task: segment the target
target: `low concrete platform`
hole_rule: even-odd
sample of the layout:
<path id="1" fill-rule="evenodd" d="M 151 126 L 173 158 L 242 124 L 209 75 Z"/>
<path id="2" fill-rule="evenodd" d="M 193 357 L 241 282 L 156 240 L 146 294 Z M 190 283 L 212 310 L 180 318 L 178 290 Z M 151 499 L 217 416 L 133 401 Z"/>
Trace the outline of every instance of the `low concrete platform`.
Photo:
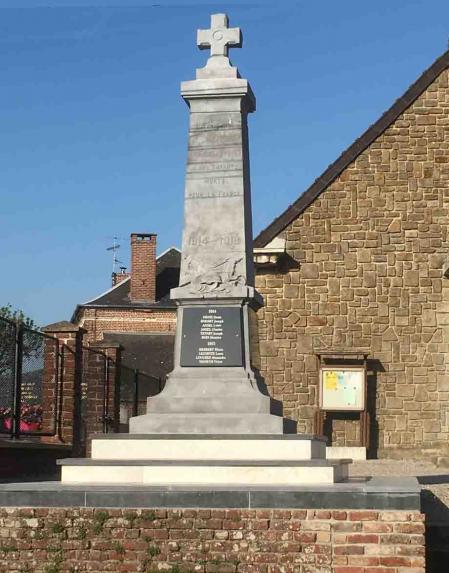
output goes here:
<path id="1" fill-rule="evenodd" d="M 164 487 L 104 485 L 85 485 L 63 484 L 59 482 L 41 482 L 0 484 L 0 507 L 64 507 L 157 508 L 223 508 L 336 509 L 413 510 L 420 510 L 420 488 L 416 478 L 401 477 L 397 478 L 361 478 L 343 483 L 323 486 L 270 487 L 192 487 L 180 486 Z"/>
<path id="2" fill-rule="evenodd" d="M 350 460 L 325 460 L 326 446 L 325 438 L 306 435 L 251 434 L 215 434 L 209 435 L 187 434 L 106 434 L 92 438 L 92 459 L 65 459 L 58 462 L 61 466 L 61 479 L 63 483 L 110 483 L 164 485 L 228 485 L 232 486 L 251 485 L 290 486 L 301 484 L 330 484 L 347 479 Z"/>
<path id="3" fill-rule="evenodd" d="M 200 485 L 213 487 L 217 485 L 239 486 L 245 485 L 294 486 L 300 484 L 329 484 L 347 479 L 350 460 L 337 460 L 333 461 L 320 459 L 293 461 L 265 460 L 260 461 L 248 460 L 175 460 L 107 460 L 70 458 L 57 461 L 61 468 L 61 483 L 109 483 L 163 485 Z"/>
<path id="4" fill-rule="evenodd" d="M 121 434 L 101 434 L 92 438 L 92 459 L 101 460 L 222 460 L 232 461 L 239 460 L 252 460 L 256 461 L 267 460 L 294 461 L 326 458 L 326 438 L 309 435 L 234 435 L 224 434 L 207 435 Z"/>

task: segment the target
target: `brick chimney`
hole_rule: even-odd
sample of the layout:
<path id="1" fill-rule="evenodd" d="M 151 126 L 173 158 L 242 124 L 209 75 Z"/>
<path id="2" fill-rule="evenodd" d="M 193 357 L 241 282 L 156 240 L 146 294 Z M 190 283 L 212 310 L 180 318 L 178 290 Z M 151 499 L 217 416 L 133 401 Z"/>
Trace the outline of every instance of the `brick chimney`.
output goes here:
<path id="1" fill-rule="evenodd" d="M 130 297 L 133 302 L 155 302 L 156 294 L 156 234 L 136 233 L 131 233 L 131 282 Z"/>
<path id="2" fill-rule="evenodd" d="M 113 272 L 112 275 L 112 287 L 113 287 L 122 282 L 131 276 L 131 273 L 127 272 L 126 271 L 126 267 L 120 267 L 120 273 Z"/>

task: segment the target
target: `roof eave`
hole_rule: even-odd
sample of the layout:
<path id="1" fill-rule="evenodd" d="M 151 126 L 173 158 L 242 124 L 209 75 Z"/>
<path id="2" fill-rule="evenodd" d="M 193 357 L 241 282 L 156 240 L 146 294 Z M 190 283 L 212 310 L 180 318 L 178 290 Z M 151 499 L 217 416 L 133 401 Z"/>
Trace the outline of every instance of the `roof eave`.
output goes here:
<path id="1" fill-rule="evenodd" d="M 437 58 L 432 64 L 407 90 L 396 102 L 350 146 L 322 173 L 303 194 L 254 239 L 254 247 L 263 247 L 280 233 L 296 218 L 309 207 L 328 186 L 333 181 L 342 173 L 347 166 L 351 163 L 366 149 L 415 101 L 444 70 L 449 67 L 449 50 Z"/>
<path id="2" fill-rule="evenodd" d="M 138 310 L 169 309 L 171 310 L 176 308 L 176 304 L 160 304 L 156 303 L 151 305 L 150 304 L 146 305 L 144 304 L 140 305 L 136 304 L 103 304 L 105 305 L 97 304 L 83 304 L 77 305 L 74 315 L 80 310 L 84 308 L 105 309 L 117 309 Z"/>

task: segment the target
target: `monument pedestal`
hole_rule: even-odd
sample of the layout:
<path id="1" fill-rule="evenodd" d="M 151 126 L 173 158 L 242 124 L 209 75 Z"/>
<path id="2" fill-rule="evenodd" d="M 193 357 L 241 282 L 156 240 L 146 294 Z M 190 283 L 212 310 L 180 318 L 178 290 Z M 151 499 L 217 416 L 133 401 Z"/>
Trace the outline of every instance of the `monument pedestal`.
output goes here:
<path id="1" fill-rule="evenodd" d="M 92 459 L 66 459 L 59 462 L 62 468 L 62 483 L 136 484 L 158 486 L 182 485 L 187 486 L 211 485 L 218 486 L 224 485 L 241 486 L 253 485 L 284 486 L 315 484 L 331 484 L 347 478 L 349 460 L 325 460 L 325 439 L 311 436 L 297 435 L 286 436 L 276 435 L 245 436 L 231 435 L 152 435 L 111 434 L 92 439 Z"/>
<path id="2" fill-rule="evenodd" d="M 296 434 L 296 422 L 282 417 L 282 403 L 270 397 L 263 385 L 250 366 L 249 331 L 249 314 L 257 303 L 235 298 L 208 299 L 184 299 L 178 302 L 177 333 L 174 354 L 175 369 L 169 374 L 164 390 L 159 394 L 147 399 L 147 414 L 130 418 L 130 434 L 170 434 Z M 175 289 L 176 295 L 182 289 Z"/>

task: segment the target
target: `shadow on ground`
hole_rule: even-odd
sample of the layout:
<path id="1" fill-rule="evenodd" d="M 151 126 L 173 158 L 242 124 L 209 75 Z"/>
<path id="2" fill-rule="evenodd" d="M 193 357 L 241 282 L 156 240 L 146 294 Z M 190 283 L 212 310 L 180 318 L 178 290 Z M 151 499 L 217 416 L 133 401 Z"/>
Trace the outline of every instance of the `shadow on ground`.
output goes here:
<path id="1" fill-rule="evenodd" d="M 426 569 L 427 573 L 448 573 L 449 547 L 449 507 L 430 489 L 426 488 L 426 486 L 449 484 L 449 474 L 443 475 L 434 475 L 418 476 L 418 481 L 423 487 L 421 494 L 421 502 L 422 512 L 426 514 Z"/>

